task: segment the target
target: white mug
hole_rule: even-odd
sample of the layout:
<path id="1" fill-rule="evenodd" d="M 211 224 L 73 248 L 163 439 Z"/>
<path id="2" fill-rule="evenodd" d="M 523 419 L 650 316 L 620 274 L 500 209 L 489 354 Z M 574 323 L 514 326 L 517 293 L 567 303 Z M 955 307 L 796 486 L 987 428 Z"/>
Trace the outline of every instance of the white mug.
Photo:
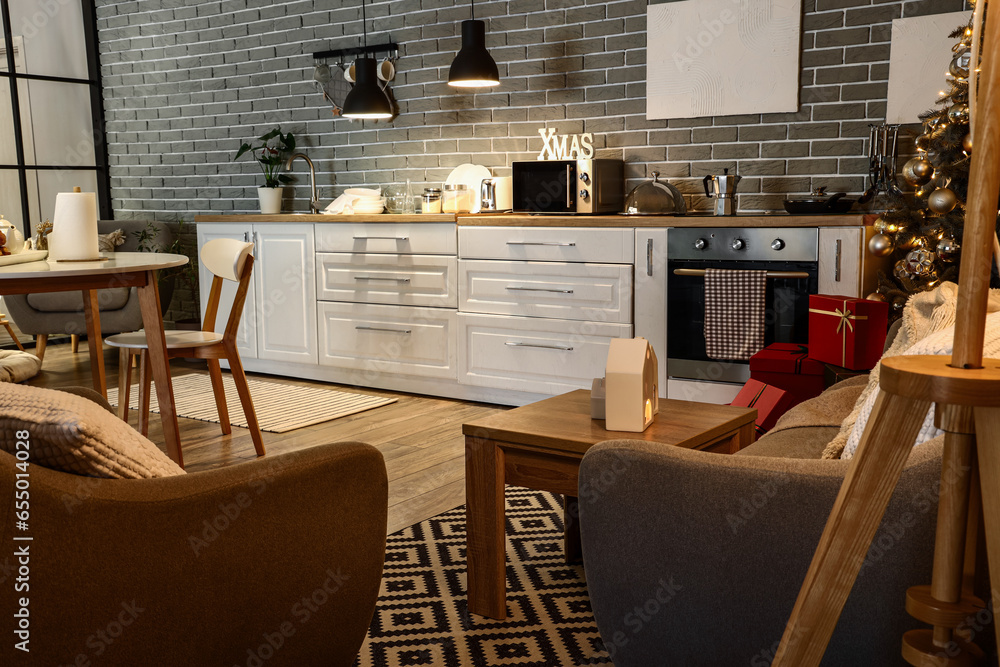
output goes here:
<path id="1" fill-rule="evenodd" d="M 355 83 L 355 64 L 350 64 L 344 71 L 344 79 L 351 83 Z"/>
<path id="2" fill-rule="evenodd" d="M 395 75 L 395 68 L 391 59 L 385 58 L 378 64 L 377 73 L 377 77 L 384 82 L 388 83 L 388 82 L 392 81 Z"/>

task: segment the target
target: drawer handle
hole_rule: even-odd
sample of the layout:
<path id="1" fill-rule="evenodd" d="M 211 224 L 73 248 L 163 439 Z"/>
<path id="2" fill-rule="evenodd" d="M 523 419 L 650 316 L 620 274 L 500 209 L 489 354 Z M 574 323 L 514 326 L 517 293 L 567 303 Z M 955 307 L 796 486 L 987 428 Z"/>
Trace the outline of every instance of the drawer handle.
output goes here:
<path id="1" fill-rule="evenodd" d="M 504 345 L 515 347 L 525 347 L 549 349 L 564 351 L 571 351 L 575 348 L 571 346 L 549 345 L 518 342 L 513 342 L 507 341 Z"/>
<path id="2" fill-rule="evenodd" d="M 412 330 L 408 329 L 398 329 L 377 327 L 361 325 L 359 325 L 354 328 L 357 330 L 384 332 L 404 334 L 410 334 Z"/>
<path id="3" fill-rule="evenodd" d="M 519 242 L 512 242 L 508 241 L 507 245 L 537 246 L 548 246 L 571 247 L 575 247 L 577 243 L 573 242 L 529 242 L 525 241 Z"/>
<path id="4" fill-rule="evenodd" d="M 567 294 L 573 294 L 575 290 L 569 289 L 539 288 L 526 287 L 506 286 L 505 290 L 514 291 L 545 292 Z"/>
<path id="5" fill-rule="evenodd" d="M 410 283 L 410 278 L 377 277 L 379 276 L 354 276 L 355 281 L 389 281 L 399 283 Z"/>
<path id="6" fill-rule="evenodd" d="M 403 237 L 383 236 L 354 236 L 353 239 L 356 240 L 391 240 L 404 242 L 409 240 L 409 237 L 401 236 Z"/>

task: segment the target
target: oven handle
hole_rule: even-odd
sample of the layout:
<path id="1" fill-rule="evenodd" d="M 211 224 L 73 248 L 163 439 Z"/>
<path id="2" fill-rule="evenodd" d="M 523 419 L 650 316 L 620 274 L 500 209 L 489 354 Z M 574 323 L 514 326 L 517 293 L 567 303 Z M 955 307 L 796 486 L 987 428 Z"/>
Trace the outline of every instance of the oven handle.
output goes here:
<path id="1" fill-rule="evenodd" d="M 779 271 L 766 271 L 766 278 L 808 279 L 810 274 L 803 272 Z M 706 271 L 703 269 L 674 269 L 673 274 L 679 276 L 705 276 Z"/>

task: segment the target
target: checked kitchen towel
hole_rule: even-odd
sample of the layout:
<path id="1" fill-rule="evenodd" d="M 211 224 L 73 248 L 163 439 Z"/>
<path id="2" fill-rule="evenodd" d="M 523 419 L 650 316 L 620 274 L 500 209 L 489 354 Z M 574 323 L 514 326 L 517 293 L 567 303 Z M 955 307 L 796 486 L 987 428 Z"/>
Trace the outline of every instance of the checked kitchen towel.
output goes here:
<path id="1" fill-rule="evenodd" d="M 705 325 L 706 355 L 712 359 L 745 361 L 764 347 L 766 271 L 715 269 L 705 269 Z"/>

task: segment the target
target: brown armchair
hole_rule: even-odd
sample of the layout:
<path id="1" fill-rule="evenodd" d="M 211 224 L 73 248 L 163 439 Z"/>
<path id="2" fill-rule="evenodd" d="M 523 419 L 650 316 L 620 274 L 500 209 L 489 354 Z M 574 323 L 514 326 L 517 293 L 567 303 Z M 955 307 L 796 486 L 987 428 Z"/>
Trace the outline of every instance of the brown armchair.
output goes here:
<path id="1" fill-rule="evenodd" d="M 0 561 L 0 614 L 6 638 L 0 651 L 0 664 L 217 665 L 352 665 L 374 612 L 384 559 L 388 485 L 382 455 L 373 447 L 358 443 L 339 443 L 273 456 L 220 469 L 157 479 L 124 480 L 81 477 L 31 465 L 27 479 L 30 507 L 27 531 L 15 529 L 16 458 L 0 450 L 0 516 L 4 517 Z M 29 599 L 30 654 L 15 650 L 15 625 L 21 595 Z M 29 590 L 15 594 L 18 548 L 26 548 Z M 13 541 L 16 536 L 30 536 L 32 541 Z"/>

